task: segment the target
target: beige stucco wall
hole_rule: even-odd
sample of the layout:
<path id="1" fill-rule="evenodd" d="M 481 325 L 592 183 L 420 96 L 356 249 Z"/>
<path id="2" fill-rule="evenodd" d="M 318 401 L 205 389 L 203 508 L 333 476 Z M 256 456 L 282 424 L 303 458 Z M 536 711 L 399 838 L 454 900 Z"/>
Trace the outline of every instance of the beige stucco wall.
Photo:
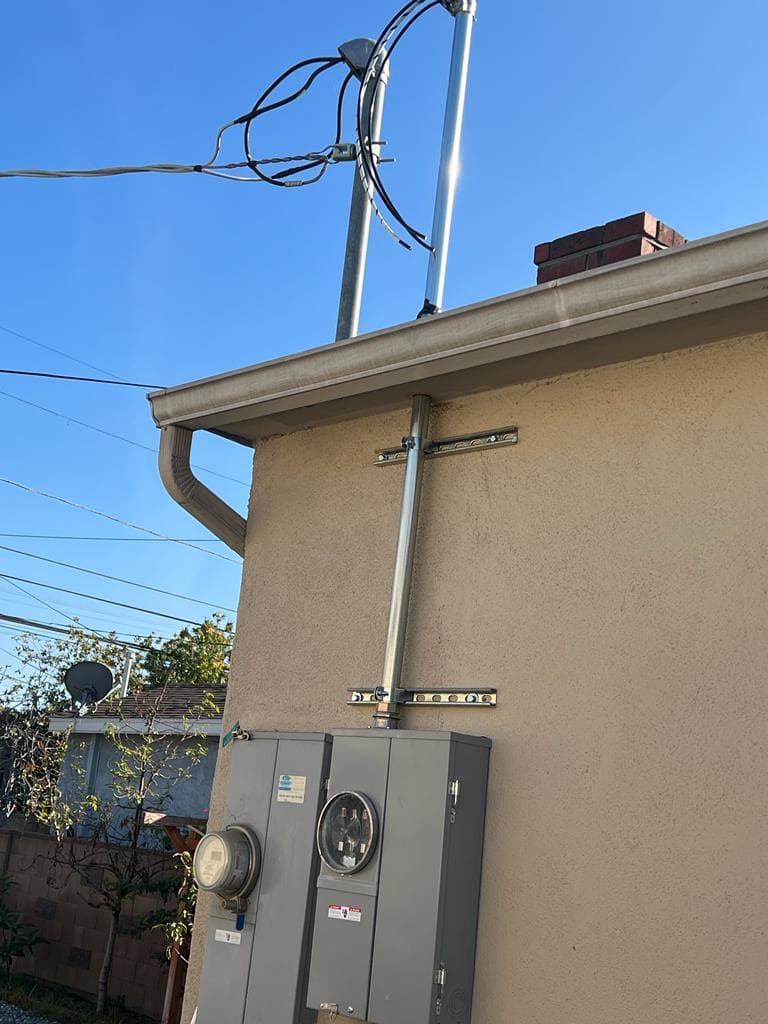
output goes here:
<path id="1" fill-rule="evenodd" d="M 405 676 L 412 685 L 493 685 L 500 691 L 496 711 L 409 710 L 405 724 L 484 733 L 494 738 L 473 1024 L 764 1024 L 768 1017 L 768 625 L 765 618 L 768 581 L 768 348 L 765 338 L 751 338 L 480 395 L 435 410 L 433 437 L 516 423 L 522 435 L 519 447 L 430 461 L 426 467 Z M 370 711 L 345 706 L 347 687 L 378 682 L 403 470 L 373 466 L 374 449 L 396 443 L 408 428 L 408 410 L 275 439 L 258 448 L 238 634 L 226 717 L 247 727 L 302 730 L 368 724 Z M 193 1004 L 200 949 L 192 967 L 187 1017 Z M 218 793 L 228 764 L 220 761 Z"/>

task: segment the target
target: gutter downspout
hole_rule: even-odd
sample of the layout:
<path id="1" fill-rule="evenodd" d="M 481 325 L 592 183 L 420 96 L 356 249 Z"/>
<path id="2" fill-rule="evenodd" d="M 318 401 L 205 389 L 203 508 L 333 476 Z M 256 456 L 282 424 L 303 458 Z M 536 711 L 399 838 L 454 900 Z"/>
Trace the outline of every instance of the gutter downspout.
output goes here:
<path id="1" fill-rule="evenodd" d="M 240 556 L 245 555 L 246 520 L 195 477 L 190 467 L 191 448 L 193 432 L 186 428 L 172 425 L 162 427 L 159 454 L 159 471 L 161 479 L 170 497 Z"/>

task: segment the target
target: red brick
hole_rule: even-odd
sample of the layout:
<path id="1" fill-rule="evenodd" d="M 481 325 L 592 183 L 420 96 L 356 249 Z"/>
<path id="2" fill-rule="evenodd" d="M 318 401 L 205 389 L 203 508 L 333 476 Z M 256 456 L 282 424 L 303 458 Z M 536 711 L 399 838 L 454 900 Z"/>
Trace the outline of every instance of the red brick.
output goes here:
<path id="1" fill-rule="evenodd" d="M 534 250 L 534 263 L 538 265 L 547 261 L 550 259 L 550 243 L 547 242 L 537 244 Z"/>
<path id="2" fill-rule="evenodd" d="M 603 226 L 598 226 L 570 234 L 557 239 L 550 243 L 550 259 L 557 259 L 599 246 L 603 240 Z"/>
<path id="3" fill-rule="evenodd" d="M 687 244 L 687 239 L 675 231 L 674 234 L 674 239 L 673 246 L 679 246 Z"/>
<path id="4" fill-rule="evenodd" d="M 601 260 L 601 265 L 611 264 L 633 258 L 643 254 L 642 247 L 644 239 L 640 237 L 618 242 L 605 248 L 600 254 Z"/>
<path id="5" fill-rule="evenodd" d="M 538 272 L 537 283 L 543 283 L 578 273 L 586 269 L 586 263 L 587 259 L 586 254 L 578 254 L 569 258 L 556 262 L 549 263 L 539 267 Z"/>
<path id="6" fill-rule="evenodd" d="M 626 238 L 633 235 L 644 234 L 655 238 L 658 220 L 651 213 L 641 212 L 636 214 L 608 222 L 605 226 L 604 233 L 604 242 L 606 243 Z"/>
<path id="7" fill-rule="evenodd" d="M 661 251 L 663 250 L 663 247 L 651 240 L 645 238 L 641 240 L 641 255 L 646 255 Z"/>
<path id="8" fill-rule="evenodd" d="M 674 238 L 675 234 L 674 230 L 667 225 L 660 221 L 659 221 L 657 226 L 656 237 L 660 244 L 667 247 L 670 247 L 674 245 Z"/>

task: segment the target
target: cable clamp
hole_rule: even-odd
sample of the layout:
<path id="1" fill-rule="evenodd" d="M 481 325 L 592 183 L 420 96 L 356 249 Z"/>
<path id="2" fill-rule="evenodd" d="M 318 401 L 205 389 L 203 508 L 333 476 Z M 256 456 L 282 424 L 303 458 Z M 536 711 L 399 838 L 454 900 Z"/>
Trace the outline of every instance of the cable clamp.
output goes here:
<path id="1" fill-rule="evenodd" d="M 340 143 L 332 146 L 329 159 L 334 163 L 355 161 L 357 157 L 357 148 L 355 143 Z"/>

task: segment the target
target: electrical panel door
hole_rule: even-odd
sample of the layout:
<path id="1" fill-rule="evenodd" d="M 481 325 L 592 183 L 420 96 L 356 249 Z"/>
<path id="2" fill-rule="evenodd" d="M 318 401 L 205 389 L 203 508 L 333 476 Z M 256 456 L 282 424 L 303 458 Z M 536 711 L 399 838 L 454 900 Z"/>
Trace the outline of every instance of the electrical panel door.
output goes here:
<path id="1" fill-rule="evenodd" d="M 233 899 L 227 908 L 216 895 L 212 895 L 196 1024 L 304 1024 L 315 1018 L 306 1008 L 307 954 L 311 928 L 318 863 L 315 841 L 316 820 L 324 795 L 331 738 L 323 734 L 250 733 L 250 738 L 234 742 L 222 832 L 216 834 L 227 841 L 232 827 L 250 832 L 260 849 L 261 861 L 257 879 L 241 906 Z M 217 867 L 214 858 L 225 856 L 224 846 L 212 840 L 212 872 Z"/>
<path id="2" fill-rule="evenodd" d="M 379 1024 L 470 1024 L 490 740 L 446 732 L 350 730 L 334 733 L 327 802 L 318 822 L 318 843 L 323 861 L 317 883 L 317 900 L 309 975 L 308 1006 Z"/>

